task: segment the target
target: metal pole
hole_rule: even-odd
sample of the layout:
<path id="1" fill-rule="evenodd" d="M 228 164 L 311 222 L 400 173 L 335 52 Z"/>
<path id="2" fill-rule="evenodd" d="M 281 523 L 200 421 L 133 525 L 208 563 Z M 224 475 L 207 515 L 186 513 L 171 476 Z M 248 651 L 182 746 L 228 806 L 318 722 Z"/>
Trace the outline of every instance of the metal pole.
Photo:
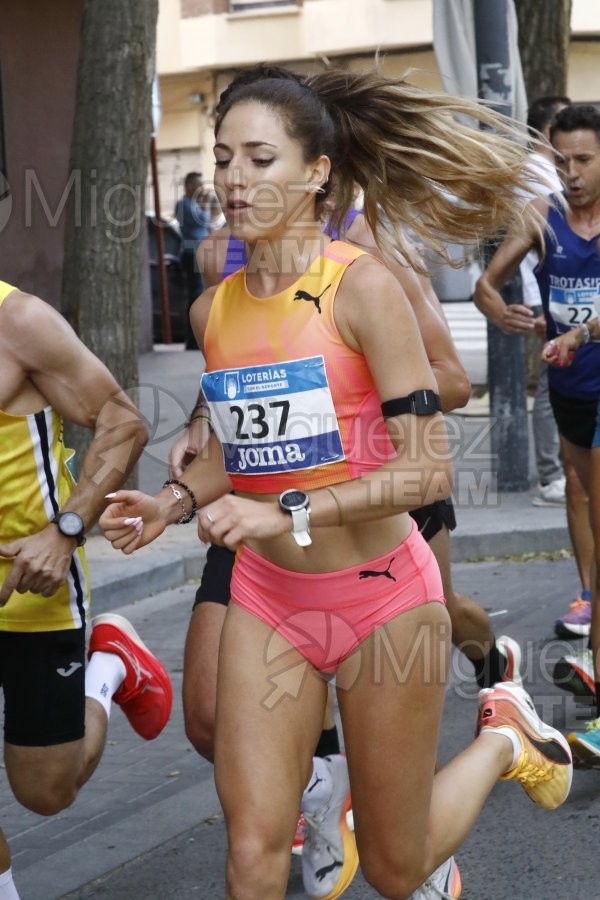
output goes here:
<path id="1" fill-rule="evenodd" d="M 497 486 L 499 491 L 525 491 L 529 489 L 529 441 L 527 403 L 525 343 L 523 336 L 507 335 L 488 322 L 488 382 L 490 399 L 492 464 L 497 477 Z M 507 115 L 513 115 L 513 100 L 511 84 L 507 0 L 473 0 L 479 97 L 489 102 L 500 112 Z M 506 303 L 522 302 L 521 279 L 517 275 L 501 293 Z M 487 247 L 486 264 L 493 253 L 494 247 Z"/>
<path id="2" fill-rule="evenodd" d="M 159 289 L 161 304 L 162 333 L 164 344 L 172 344 L 172 338 L 168 284 L 165 259 L 164 246 L 163 222 L 160 212 L 160 204 L 156 144 L 155 135 L 151 136 L 150 154 L 154 197 L 156 233 L 157 259 L 159 282 Z"/>

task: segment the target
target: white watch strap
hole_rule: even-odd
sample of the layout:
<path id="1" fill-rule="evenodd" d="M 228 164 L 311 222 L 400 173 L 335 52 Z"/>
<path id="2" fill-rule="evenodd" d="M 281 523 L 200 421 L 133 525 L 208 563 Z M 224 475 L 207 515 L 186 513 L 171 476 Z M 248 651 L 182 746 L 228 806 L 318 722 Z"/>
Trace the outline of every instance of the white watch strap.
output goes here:
<path id="1" fill-rule="evenodd" d="M 309 525 L 310 521 L 310 510 L 307 508 L 291 512 L 292 520 L 292 535 L 297 544 L 302 547 L 309 546 L 312 542 Z"/>

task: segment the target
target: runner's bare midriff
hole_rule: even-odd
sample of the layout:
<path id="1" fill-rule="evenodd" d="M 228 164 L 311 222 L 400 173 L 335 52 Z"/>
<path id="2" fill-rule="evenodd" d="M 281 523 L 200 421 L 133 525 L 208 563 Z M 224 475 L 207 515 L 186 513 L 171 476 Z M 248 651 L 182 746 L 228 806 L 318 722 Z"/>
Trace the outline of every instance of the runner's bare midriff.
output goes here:
<path id="1" fill-rule="evenodd" d="M 395 549 L 411 533 L 412 521 L 407 512 L 372 521 L 350 523 L 342 527 L 317 527 L 311 523 L 312 544 L 306 548 L 297 547 L 290 532 L 268 541 L 253 540 L 247 541 L 248 546 L 264 558 L 276 565 L 299 572 L 314 573 L 335 571 L 375 559 Z M 236 491 L 237 496 L 271 504 L 278 503 L 279 494 L 260 494 Z"/>

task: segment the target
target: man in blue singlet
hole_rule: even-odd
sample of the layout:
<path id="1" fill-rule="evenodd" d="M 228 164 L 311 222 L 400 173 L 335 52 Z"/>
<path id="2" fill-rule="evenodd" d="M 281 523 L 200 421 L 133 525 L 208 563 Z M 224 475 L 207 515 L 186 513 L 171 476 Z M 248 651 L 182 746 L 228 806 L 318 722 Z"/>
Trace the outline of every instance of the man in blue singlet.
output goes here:
<path id="1" fill-rule="evenodd" d="M 564 188 L 565 208 L 552 200 L 538 202 L 538 209 L 547 222 L 542 249 L 536 234 L 520 237 L 509 236 L 499 249 L 476 287 L 477 306 L 493 321 L 503 322 L 504 331 L 525 332 L 533 328 L 531 311 L 520 305 L 505 306 L 499 292 L 531 247 L 542 250 L 540 263 L 534 271 L 540 288 L 550 344 L 545 348 L 544 359 L 553 363 L 553 339 L 572 332 L 574 346 L 581 346 L 571 359 L 551 366 L 549 370 L 550 399 L 560 435 L 567 445 L 569 456 L 586 491 L 590 491 L 591 458 L 600 390 L 600 342 L 595 341 L 600 305 L 600 112 L 592 105 L 574 105 L 564 109 L 556 116 L 550 134 Z M 558 661 L 554 675 L 558 685 L 579 694 L 588 694 L 600 703 L 600 595 L 597 582 L 592 605 L 592 621 L 589 650 Z M 583 762 L 600 762 L 600 717 L 588 724 L 585 734 L 575 733 L 569 736 L 575 758 Z"/>

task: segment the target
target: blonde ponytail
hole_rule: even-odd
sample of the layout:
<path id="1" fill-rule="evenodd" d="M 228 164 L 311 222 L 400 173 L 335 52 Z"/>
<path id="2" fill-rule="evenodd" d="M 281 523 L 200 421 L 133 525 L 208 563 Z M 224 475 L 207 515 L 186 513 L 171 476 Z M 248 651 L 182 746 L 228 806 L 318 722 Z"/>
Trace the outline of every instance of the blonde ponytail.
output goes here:
<path id="1" fill-rule="evenodd" d="M 482 103 L 418 89 L 402 79 L 389 79 L 377 72 L 353 73 L 330 69 L 307 78 L 307 84 L 322 98 L 336 129 L 337 157 L 334 166 L 335 219 L 341 222 L 351 205 L 355 181 L 364 191 L 364 215 L 383 250 L 395 244 L 419 272 L 424 265 L 403 233 L 406 227 L 436 251 L 446 257 L 446 241 L 472 245 L 510 229 L 529 226 L 532 221 L 540 234 L 544 220 L 525 203 L 536 195 L 531 183 L 544 178 L 525 168 L 528 153 L 526 129 L 492 111 Z M 476 124 L 471 127 L 455 117 L 469 116 Z"/>

